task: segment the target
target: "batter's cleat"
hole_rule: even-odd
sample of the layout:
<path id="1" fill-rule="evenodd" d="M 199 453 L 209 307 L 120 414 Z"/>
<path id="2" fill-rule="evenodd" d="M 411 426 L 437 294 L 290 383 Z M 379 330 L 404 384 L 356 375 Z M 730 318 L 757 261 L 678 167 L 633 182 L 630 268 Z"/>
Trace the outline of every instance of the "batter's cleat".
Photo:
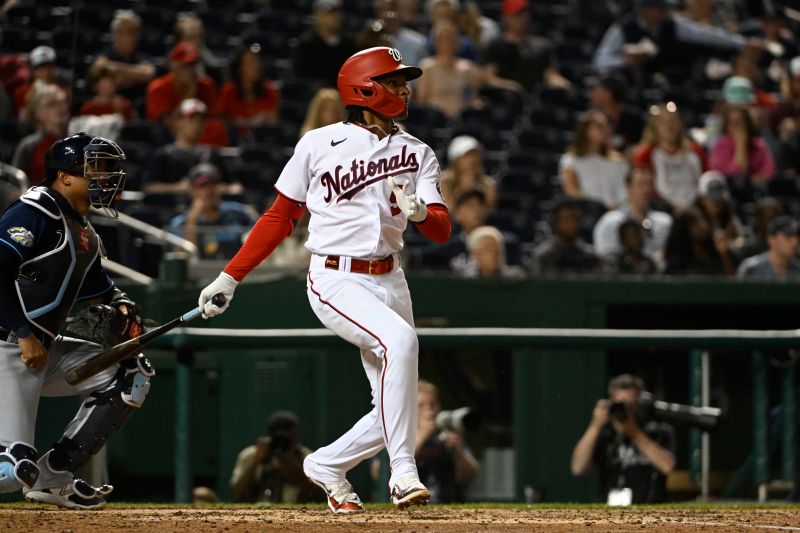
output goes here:
<path id="1" fill-rule="evenodd" d="M 424 505 L 429 502 L 431 495 L 429 490 L 422 484 L 418 478 L 411 476 L 400 479 L 391 490 L 391 501 L 401 510 L 413 505 Z"/>
<path id="2" fill-rule="evenodd" d="M 364 507 L 358 495 L 353 491 L 353 487 L 349 482 L 345 481 L 333 484 L 326 484 L 309 477 L 310 480 L 324 490 L 326 494 L 328 507 L 334 514 L 349 514 L 364 512 Z"/>
<path id="3" fill-rule="evenodd" d="M 100 487 L 94 487 L 84 480 L 76 478 L 64 486 L 31 490 L 25 494 L 25 500 L 33 502 L 53 504 L 63 508 L 82 510 L 91 510 L 102 509 L 106 504 L 104 497 L 113 492 L 113 486 L 105 484 Z"/>

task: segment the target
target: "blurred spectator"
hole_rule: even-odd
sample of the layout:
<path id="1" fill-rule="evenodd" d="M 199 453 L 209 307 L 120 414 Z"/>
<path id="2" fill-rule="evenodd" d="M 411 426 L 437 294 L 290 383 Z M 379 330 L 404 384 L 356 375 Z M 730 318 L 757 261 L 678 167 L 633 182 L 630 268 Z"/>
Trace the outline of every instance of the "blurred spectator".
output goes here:
<path id="1" fill-rule="evenodd" d="M 500 27 L 497 22 L 488 17 L 482 15 L 477 2 L 470 0 L 462 2 L 461 7 L 456 16 L 459 28 L 464 35 L 468 37 L 481 49 L 485 48 L 490 42 L 501 36 L 501 32 Z"/>
<path id="2" fill-rule="evenodd" d="M 730 79 L 743 78 L 750 82 L 750 90 L 753 96 L 753 100 L 745 103 L 752 104 L 760 109 L 767 110 L 777 107 L 778 103 L 778 99 L 768 91 L 764 89 L 764 74 L 760 69 L 755 55 L 750 52 L 741 52 L 734 60 L 734 65 L 732 76 L 726 80 L 726 84 Z M 741 83 L 741 79 L 736 81 Z M 722 91 L 725 92 L 724 86 Z"/>
<path id="3" fill-rule="evenodd" d="M 777 153 L 775 158 L 780 176 L 786 178 L 794 178 L 800 175 L 800 129 L 792 125 L 792 129 L 786 128 L 778 140 Z M 795 119 L 787 119 L 793 122 Z"/>
<path id="4" fill-rule="evenodd" d="M 761 183 L 772 178 L 775 172 L 774 161 L 764 138 L 759 135 L 752 117 L 745 107 L 728 105 L 723 109 L 722 120 L 722 134 L 715 144 L 711 152 L 709 160 L 709 169 L 717 170 L 730 177 L 749 182 Z"/>
<path id="5" fill-rule="evenodd" d="M 15 89 L 13 97 L 15 108 L 17 111 L 19 119 L 24 120 L 34 120 L 33 115 L 29 114 L 29 108 L 27 104 L 32 96 L 32 92 L 38 86 L 50 85 L 57 84 L 55 63 L 56 59 L 56 54 L 54 49 L 48 46 L 38 46 L 30 52 L 28 57 L 31 78 L 29 82 L 22 83 Z"/>
<path id="6" fill-rule="evenodd" d="M 301 37 L 293 49 L 292 58 L 293 73 L 297 77 L 319 80 L 331 87 L 336 87 L 339 70 L 344 61 L 357 51 L 354 41 L 347 35 L 343 33 L 343 17 L 342 0 L 313 0 L 313 27 Z"/>
<path id="7" fill-rule="evenodd" d="M 794 58 L 790 61 L 788 71 L 782 80 L 781 85 L 781 102 L 777 108 L 772 111 L 769 117 L 769 124 L 773 134 L 777 137 L 793 131 L 800 128 L 800 56 Z"/>
<path id="8" fill-rule="evenodd" d="M 629 171 L 629 165 L 618 152 L 610 147 L 610 132 L 605 114 L 595 111 L 582 113 L 578 118 L 572 143 L 559 162 L 560 178 L 564 194 L 571 197 L 584 198 L 599 202 L 611 209 L 618 207 L 625 199 L 625 179 Z"/>
<path id="9" fill-rule="evenodd" d="M 456 55 L 458 43 L 458 27 L 450 21 L 441 21 L 433 29 L 436 46 L 435 55 L 424 59 L 419 65 L 426 74 L 417 81 L 414 96 L 417 103 L 431 106 L 441 111 L 451 118 L 457 117 L 463 108 L 479 103 L 478 96 L 481 75 L 478 66 L 470 60 L 460 58 Z"/>
<path id="10" fill-rule="evenodd" d="M 447 150 L 448 166 L 441 176 L 441 188 L 443 197 L 448 205 L 454 206 L 458 197 L 471 190 L 479 190 L 484 196 L 486 206 L 491 210 L 495 208 L 497 203 L 497 185 L 495 180 L 487 175 L 484 169 L 482 161 L 482 147 L 479 141 L 473 137 L 465 135 L 461 135 L 454 138 L 450 143 Z"/>
<path id="11" fill-rule="evenodd" d="M 653 274 L 657 272 L 657 267 L 654 261 L 644 253 L 644 230 L 638 222 L 631 220 L 626 220 L 619 227 L 619 237 L 622 250 L 618 253 L 608 257 L 607 269 L 610 273 L 619 274 L 638 274 L 642 275 Z"/>
<path id="12" fill-rule="evenodd" d="M 85 102 L 80 109 L 80 115 L 96 115 L 119 114 L 127 121 L 131 120 L 134 114 L 131 102 L 126 97 L 117 94 L 115 76 L 107 65 L 100 63 L 91 67 L 88 74 L 89 85 L 95 93 L 95 96 Z"/>
<path id="13" fill-rule="evenodd" d="M 644 231 L 645 244 L 644 253 L 660 262 L 673 219 L 666 213 L 652 210 L 650 205 L 653 194 L 653 179 L 649 170 L 642 168 L 633 168 L 627 177 L 626 182 L 627 200 L 620 208 L 606 213 L 599 219 L 593 231 L 593 243 L 595 251 L 599 256 L 603 257 L 623 251 L 619 239 L 619 227 L 625 220 L 632 220 L 639 223 Z"/>
<path id="14" fill-rule="evenodd" d="M 416 436 L 415 457 L 420 479 L 431 492 L 431 503 L 443 503 L 464 502 L 464 489 L 474 480 L 479 470 L 479 464 L 465 443 L 463 431 L 439 428 L 436 422 L 437 416 L 441 411 L 438 388 L 428 381 L 419 380 L 418 405 L 418 428 Z"/>
<path id="15" fill-rule="evenodd" d="M 460 30 L 458 27 L 457 14 L 460 9 L 460 0 L 427 0 L 427 9 L 432 30 L 428 38 L 428 47 L 432 55 L 436 55 L 438 45 L 436 31 L 437 26 L 441 23 L 446 22 L 453 24 L 456 28 L 456 38 L 455 49 L 453 53 L 454 56 L 474 62 L 478 61 L 478 50 L 477 45 L 469 36 L 460 34 Z"/>
<path id="16" fill-rule="evenodd" d="M 37 185 L 45 178 L 45 154 L 55 141 L 66 136 L 69 117 L 69 111 L 66 95 L 60 87 L 54 84 L 48 85 L 40 84 L 33 87 L 27 106 L 36 126 L 36 131 L 22 139 L 17 146 L 13 156 L 11 164 L 25 172 L 33 185 Z"/>
<path id="17" fill-rule="evenodd" d="M 696 23 L 708 26 L 725 27 L 729 27 L 735 24 L 735 20 L 729 20 L 723 17 L 730 14 L 724 9 L 717 9 L 718 7 L 716 0 L 687 0 L 679 16 L 685 17 Z"/>
<path id="18" fill-rule="evenodd" d="M 762 197 L 757 200 L 755 204 L 755 212 L 751 220 L 751 224 L 743 233 L 743 244 L 737 252 L 738 259 L 743 259 L 767 251 L 768 226 L 771 221 L 783 214 L 783 208 L 778 200 L 773 197 Z"/>
<path id="19" fill-rule="evenodd" d="M 455 271 L 462 271 L 462 266 L 468 261 L 467 244 L 467 239 L 474 230 L 486 224 L 488 207 L 485 194 L 476 188 L 464 192 L 457 196 L 454 203 L 450 208 L 453 215 L 454 227 L 451 238 L 445 245 L 431 245 L 426 243 L 413 251 L 415 266 L 422 266 L 431 268 L 448 269 Z"/>
<path id="20" fill-rule="evenodd" d="M 733 207 L 726 179 L 724 175 L 717 171 L 708 171 L 701 176 L 699 184 L 699 193 L 695 205 L 703 215 L 714 236 L 722 235 L 728 244 L 730 252 L 736 254 L 742 243 L 742 234 L 741 223 Z"/>
<path id="21" fill-rule="evenodd" d="M 195 244 L 198 248 L 201 259 L 231 259 L 241 246 L 243 235 L 252 227 L 256 220 L 252 209 L 238 202 L 222 201 L 223 186 L 219 171 L 213 164 L 203 163 L 192 168 L 188 176 L 191 201 L 188 211 L 173 218 L 170 224 L 170 231 Z"/>
<path id="22" fill-rule="evenodd" d="M 264 79 L 262 49 L 260 44 L 254 43 L 239 49 L 231 63 L 231 80 L 222 86 L 215 114 L 231 122 L 238 130 L 241 135 L 246 135 L 252 127 L 267 124 L 273 124 L 277 122 L 279 115 L 280 94 L 270 80 Z"/>
<path id="23" fill-rule="evenodd" d="M 226 67 L 227 63 L 224 59 L 219 57 L 210 50 L 206 44 L 204 23 L 200 17 L 193 13 L 178 13 L 173 32 L 174 42 L 179 43 L 185 41 L 194 43 L 200 53 L 201 61 L 198 62 L 199 74 L 208 74 L 217 81 L 221 80 Z"/>
<path id="24" fill-rule="evenodd" d="M 462 193 L 456 198 L 455 207 L 454 218 L 458 225 L 463 236 L 464 244 L 466 241 L 466 237 L 474 230 L 479 227 L 484 225 L 487 217 L 488 207 L 486 196 L 483 192 L 477 189 L 471 189 Z"/>
<path id="25" fill-rule="evenodd" d="M 763 49 L 752 55 L 762 80 L 758 85 L 770 93 L 778 92 L 778 88 L 788 61 L 798 53 L 798 47 L 796 37 L 786 23 L 786 17 L 783 10 L 775 0 L 763 2 L 763 9 L 760 18 L 742 24 L 742 32 L 762 40 L 764 44 Z"/>
<path id="26" fill-rule="evenodd" d="M 115 77 L 115 81 L 120 94 L 138 106 L 140 100 L 145 97 L 147 85 L 155 76 L 156 70 L 147 56 L 138 50 L 141 26 L 141 18 L 130 10 L 123 9 L 115 11 L 110 28 L 112 40 L 111 45 L 98 55 L 94 62 L 93 66 L 106 65 Z"/>
<path id="27" fill-rule="evenodd" d="M 198 99 L 204 103 L 206 107 L 213 108 L 217 98 L 217 88 L 215 83 L 210 77 L 198 74 L 198 63 L 200 56 L 197 46 L 193 42 L 184 41 L 175 45 L 170 52 L 169 57 L 170 72 L 153 80 L 149 85 L 147 91 L 147 108 L 146 115 L 148 120 L 160 120 L 168 117 L 184 99 L 194 98 Z"/>
<path id="28" fill-rule="evenodd" d="M 669 205 L 673 211 L 679 212 L 691 205 L 697 195 L 699 179 L 706 167 L 705 152 L 686 135 L 685 128 L 676 106 L 672 101 L 663 105 L 650 107 L 650 119 L 643 138 L 643 144 L 635 151 L 633 164 L 638 167 L 648 168 L 654 173 L 656 194 Z"/>
<path id="29" fill-rule="evenodd" d="M 623 16 L 609 27 L 597 48 L 593 60 L 593 65 L 597 70 L 604 71 L 615 69 L 631 68 L 649 73 L 662 72 L 666 70 L 679 70 L 685 73 L 687 68 L 685 61 L 691 58 L 682 45 L 691 44 L 706 48 L 737 49 L 744 47 L 747 41 L 744 37 L 717 27 L 709 26 L 695 22 L 686 17 L 674 16 L 670 11 L 670 2 L 666 0 L 638 0 L 634 11 Z"/>
<path id="30" fill-rule="evenodd" d="M 677 215 L 673 222 L 665 249 L 666 274 L 693 275 L 717 275 L 724 274 L 733 275 L 735 271 L 735 264 L 729 250 L 727 240 L 723 234 L 714 235 L 711 228 L 698 208 L 692 207 Z"/>
<path id="31" fill-rule="evenodd" d="M 342 105 L 338 90 L 331 88 L 321 88 L 314 96 L 309 106 L 304 120 L 300 130 L 300 138 L 309 131 L 315 129 L 345 120 L 345 110 Z"/>
<path id="32" fill-rule="evenodd" d="M 529 34 L 530 18 L 529 0 L 503 0 L 502 11 L 504 30 L 502 36 L 489 43 L 483 57 L 485 83 L 496 87 L 518 91 L 531 91 L 543 84 L 549 87 L 560 88 L 568 87 L 570 83 L 559 72 L 555 63 L 552 44 L 546 38 Z"/>
<path id="33" fill-rule="evenodd" d="M 541 274 L 586 273 L 597 272 L 601 264 L 599 258 L 595 255 L 590 246 L 579 239 L 581 227 L 581 211 L 575 200 L 565 199 L 560 201 L 555 205 L 551 214 L 551 225 L 552 235 L 534 250 L 534 273 Z"/>
<path id="34" fill-rule="evenodd" d="M 420 11 L 421 0 L 397 0 L 397 12 L 399 21 L 402 25 L 411 29 L 419 30 L 421 25 L 420 16 Z"/>
<path id="35" fill-rule="evenodd" d="M 800 226 L 794 218 L 787 216 L 779 216 L 770 222 L 768 228 L 768 251 L 747 258 L 740 265 L 737 272 L 737 278 L 759 281 L 800 281 L 800 261 L 796 258 L 798 250 Z"/>
<path id="36" fill-rule="evenodd" d="M 231 496 L 234 502 L 254 502 L 298 503 L 314 501 L 315 486 L 303 473 L 302 462 L 312 451 L 301 443 L 299 418 L 289 411 L 277 411 L 268 418 L 266 435 L 258 438 L 255 443 L 243 449 L 238 455 L 230 481 Z"/>
<path id="37" fill-rule="evenodd" d="M 218 168 L 222 168 L 220 159 L 217 150 L 211 146 L 199 143 L 205 126 L 207 108 L 203 102 L 194 98 L 181 101 L 174 123 L 175 142 L 157 149 L 153 155 L 150 166 L 146 173 L 145 180 L 145 190 L 149 192 L 189 192 L 190 188 L 188 177 L 190 170 L 199 163 L 212 163 Z M 237 191 L 229 189 L 228 192 L 233 193 Z"/>
<path id="38" fill-rule="evenodd" d="M 675 468 L 676 441 L 673 427 L 667 423 L 641 419 L 639 404 L 641 396 L 645 390 L 644 383 L 639 377 L 628 374 L 622 374 L 611 379 L 608 388 L 608 399 L 598 400 L 593 410 L 591 422 L 573 450 L 570 469 L 573 475 L 580 476 L 588 472 L 593 464 L 597 465 L 599 473 L 600 493 L 603 500 L 618 505 L 665 502 L 666 498 L 666 478 Z"/>
<path id="39" fill-rule="evenodd" d="M 490 226 L 480 226 L 469 233 L 466 239 L 466 255 L 458 257 L 451 262 L 451 268 L 459 275 L 466 278 L 517 277 L 524 277 L 524 272 L 520 267 L 507 265 L 505 240 L 502 234 L 497 228 Z"/>
<path id="40" fill-rule="evenodd" d="M 393 47 L 389 33 L 388 33 L 385 21 L 378 19 L 368 20 L 357 37 L 355 42 L 357 49 L 364 49 L 376 47 Z"/>
<path id="41" fill-rule="evenodd" d="M 404 63 L 408 65 L 418 65 L 429 53 L 427 40 L 424 35 L 412 28 L 407 26 L 407 21 L 403 18 L 402 9 L 404 4 L 411 4 L 411 2 L 400 0 L 376 0 L 376 18 L 383 22 L 391 46 L 400 52 Z"/>
<path id="42" fill-rule="evenodd" d="M 641 139 L 644 126 L 644 121 L 639 110 L 626 105 L 626 86 L 624 81 L 616 76 L 606 76 L 588 80 L 589 90 L 589 100 L 592 109 L 601 112 L 606 116 L 611 132 L 611 147 L 622 153 L 627 155 L 628 150 L 633 148 Z"/>

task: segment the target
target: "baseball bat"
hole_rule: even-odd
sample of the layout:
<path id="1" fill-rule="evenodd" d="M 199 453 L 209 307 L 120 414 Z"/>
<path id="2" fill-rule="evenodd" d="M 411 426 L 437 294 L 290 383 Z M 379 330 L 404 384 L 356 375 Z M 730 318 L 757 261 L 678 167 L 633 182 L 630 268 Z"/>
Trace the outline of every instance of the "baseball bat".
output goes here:
<path id="1" fill-rule="evenodd" d="M 183 323 L 194 319 L 202 314 L 202 308 L 198 307 L 152 330 L 107 349 L 96 356 L 83 362 L 68 370 L 65 374 L 66 381 L 70 384 L 75 385 L 136 353 L 145 345 Z M 214 305 L 221 307 L 225 305 L 226 297 L 220 293 L 213 296 L 211 300 Z"/>

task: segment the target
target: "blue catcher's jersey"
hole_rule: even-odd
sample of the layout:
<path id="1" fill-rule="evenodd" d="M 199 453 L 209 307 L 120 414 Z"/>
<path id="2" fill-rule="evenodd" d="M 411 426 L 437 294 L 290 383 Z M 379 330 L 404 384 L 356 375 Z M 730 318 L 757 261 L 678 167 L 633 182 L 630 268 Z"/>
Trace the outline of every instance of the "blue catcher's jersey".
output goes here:
<path id="1" fill-rule="evenodd" d="M 96 298 L 113 289 L 113 283 L 102 268 L 99 237 L 87 219 L 77 213 L 59 193 L 44 187 L 32 187 L 20 199 L 7 208 L 0 219 L 0 268 L 4 274 L 0 281 L 0 326 L 19 332 L 22 321 L 52 337 L 56 337 L 76 299 Z"/>

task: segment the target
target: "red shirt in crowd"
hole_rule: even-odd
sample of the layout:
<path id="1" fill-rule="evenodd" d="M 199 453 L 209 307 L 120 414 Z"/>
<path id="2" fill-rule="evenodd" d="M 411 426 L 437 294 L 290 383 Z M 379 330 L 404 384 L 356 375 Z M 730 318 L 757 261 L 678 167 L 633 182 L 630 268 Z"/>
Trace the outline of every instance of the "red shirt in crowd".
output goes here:
<path id="1" fill-rule="evenodd" d="M 122 115 L 125 121 L 130 121 L 133 117 L 133 108 L 131 103 L 128 99 L 118 95 L 115 104 L 101 103 L 97 102 L 93 99 L 88 101 L 83 104 L 80 110 L 80 115 L 102 115 L 118 113 Z"/>
<path id="2" fill-rule="evenodd" d="M 257 115 L 268 111 L 277 110 L 279 106 L 279 93 L 275 88 L 271 82 L 268 80 L 263 82 L 264 93 L 262 97 L 254 101 L 247 101 L 240 99 L 238 92 L 238 83 L 231 81 L 224 84 L 220 92 L 220 97 L 217 103 L 216 114 L 226 119 L 251 118 Z"/>
<path id="3" fill-rule="evenodd" d="M 147 88 L 146 116 L 147 120 L 158 120 L 175 109 L 184 97 L 178 93 L 175 87 L 173 74 L 169 73 L 151 81 Z M 217 96 L 217 90 L 215 82 L 208 75 L 203 75 L 198 80 L 197 93 L 195 97 L 204 102 L 209 109 L 214 109 Z"/>

